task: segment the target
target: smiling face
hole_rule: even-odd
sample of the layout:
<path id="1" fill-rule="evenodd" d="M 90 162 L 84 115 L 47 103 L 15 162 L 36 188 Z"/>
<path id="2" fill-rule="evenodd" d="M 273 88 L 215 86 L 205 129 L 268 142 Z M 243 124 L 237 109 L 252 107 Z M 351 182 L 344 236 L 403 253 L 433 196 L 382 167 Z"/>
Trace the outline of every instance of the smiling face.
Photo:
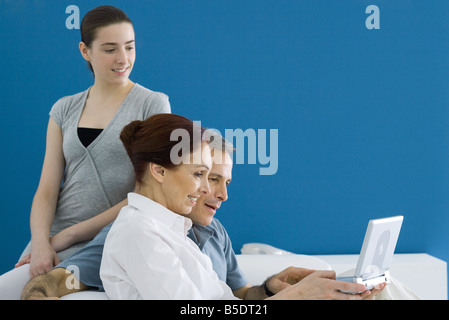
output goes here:
<path id="1" fill-rule="evenodd" d="M 210 189 L 208 181 L 208 174 L 212 165 L 210 149 L 207 143 L 202 143 L 201 148 L 197 148 L 189 155 L 191 158 L 190 163 L 181 164 L 172 169 L 164 169 L 164 181 L 161 186 L 163 199 L 160 203 L 170 210 L 178 214 L 189 215 L 200 197 L 210 193 Z M 191 159 L 201 159 L 201 163 L 194 163 Z"/>
<path id="2" fill-rule="evenodd" d="M 192 211 L 188 217 L 195 223 L 202 225 L 209 225 L 212 221 L 217 209 L 219 209 L 222 202 L 228 200 L 227 187 L 232 179 L 232 161 L 230 155 L 226 152 L 214 150 L 214 152 L 221 152 L 223 161 L 213 162 L 208 178 L 211 192 L 210 193 L 201 195 Z M 216 159 L 215 156 L 212 158 Z"/>
<path id="3" fill-rule="evenodd" d="M 128 79 L 135 61 L 136 54 L 135 49 L 134 31 L 133 27 L 130 23 L 124 22 L 98 28 L 95 39 L 88 48 L 82 41 L 80 44 L 80 50 L 83 57 L 90 62 L 94 71 L 96 81 L 103 81 L 109 84 L 120 85 L 128 84 Z"/>

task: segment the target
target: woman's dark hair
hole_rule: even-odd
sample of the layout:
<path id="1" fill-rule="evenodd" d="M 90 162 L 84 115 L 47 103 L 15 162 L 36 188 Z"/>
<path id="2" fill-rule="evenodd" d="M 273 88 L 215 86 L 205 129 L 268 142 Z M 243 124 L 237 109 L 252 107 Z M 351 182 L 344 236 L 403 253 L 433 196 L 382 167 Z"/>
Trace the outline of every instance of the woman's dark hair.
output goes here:
<path id="1" fill-rule="evenodd" d="M 86 13 L 82 20 L 80 28 L 81 36 L 81 41 L 89 48 L 91 48 L 92 42 L 96 39 L 98 29 L 102 27 L 108 26 L 113 24 L 126 22 L 132 24 L 130 18 L 122 10 L 112 6 L 106 5 L 104 6 L 100 6 L 93 9 Z M 89 61 L 88 66 L 93 73 L 93 69 Z"/>
<path id="2" fill-rule="evenodd" d="M 205 129 L 186 118 L 179 115 L 171 114 L 156 114 L 143 121 L 137 120 L 132 122 L 125 126 L 120 134 L 120 138 L 134 167 L 137 182 L 141 183 L 149 162 L 158 164 L 168 169 L 176 167 L 180 163 L 174 163 L 172 156 L 172 150 L 176 150 L 175 146 L 180 143 L 176 134 L 174 135 L 176 139 L 172 139 L 172 134 L 175 130 L 180 129 L 185 133 L 181 139 L 183 139 L 188 135 L 190 153 L 194 151 L 200 144 L 199 142 L 203 141 Z M 182 158 L 182 150 L 179 150 L 177 156 Z M 200 137 L 196 138 L 200 132 Z"/>

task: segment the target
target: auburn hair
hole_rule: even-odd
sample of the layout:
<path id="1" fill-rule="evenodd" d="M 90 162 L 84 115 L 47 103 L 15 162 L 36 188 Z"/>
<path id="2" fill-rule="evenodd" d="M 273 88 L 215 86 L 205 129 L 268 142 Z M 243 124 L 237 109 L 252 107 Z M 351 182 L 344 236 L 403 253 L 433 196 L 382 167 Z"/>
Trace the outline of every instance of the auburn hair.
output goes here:
<path id="1" fill-rule="evenodd" d="M 141 183 L 149 162 L 158 164 L 168 169 L 176 167 L 178 164 L 173 163 L 171 156 L 171 151 L 179 142 L 178 140 L 172 141 L 171 136 L 173 131 L 177 129 L 183 129 L 187 131 L 189 139 L 190 152 L 193 152 L 199 145 L 199 141 L 195 141 L 194 136 L 194 131 L 199 129 L 202 137 L 205 129 L 192 121 L 180 115 L 162 113 L 151 116 L 145 120 L 136 120 L 123 127 L 120 138 L 134 167 L 137 182 Z"/>

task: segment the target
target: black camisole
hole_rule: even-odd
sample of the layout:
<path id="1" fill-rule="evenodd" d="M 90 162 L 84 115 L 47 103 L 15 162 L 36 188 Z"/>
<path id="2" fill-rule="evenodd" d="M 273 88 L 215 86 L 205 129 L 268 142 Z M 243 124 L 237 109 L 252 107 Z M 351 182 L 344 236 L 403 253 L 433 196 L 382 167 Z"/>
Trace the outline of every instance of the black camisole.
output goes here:
<path id="1" fill-rule="evenodd" d="M 77 130 L 78 136 L 81 142 L 86 148 L 100 135 L 103 130 L 104 129 L 88 128 L 77 128 Z"/>

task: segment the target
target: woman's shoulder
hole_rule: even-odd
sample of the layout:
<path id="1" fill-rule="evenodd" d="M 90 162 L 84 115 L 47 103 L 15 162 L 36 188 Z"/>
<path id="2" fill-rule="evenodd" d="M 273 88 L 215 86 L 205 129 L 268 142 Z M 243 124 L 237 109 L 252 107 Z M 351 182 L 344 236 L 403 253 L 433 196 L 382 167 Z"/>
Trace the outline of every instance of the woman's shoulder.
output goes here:
<path id="1" fill-rule="evenodd" d="M 151 90 L 140 85 L 136 83 L 134 87 L 135 96 L 141 101 L 142 101 L 142 105 L 144 109 L 144 118 L 146 118 L 153 114 L 158 113 L 171 113 L 171 108 L 168 95 L 164 93 Z"/>
<path id="2" fill-rule="evenodd" d="M 80 101 L 83 100 L 89 89 L 88 89 L 81 92 L 75 94 L 69 95 L 64 96 L 58 99 L 55 104 L 62 105 L 72 104 Z"/>
<path id="3" fill-rule="evenodd" d="M 83 102 L 88 91 L 86 90 L 75 94 L 64 96 L 60 98 L 55 102 L 50 111 L 50 115 L 61 125 L 64 118 L 73 110 L 77 110 L 79 105 L 83 106 Z"/>
<path id="4" fill-rule="evenodd" d="M 168 95 L 162 92 L 154 91 L 143 86 L 137 83 L 135 83 L 134 88 L 137 93 L 137 94 L 142 95 L 148 97 L 153 96 L 151 97 L 156 97 L 156 98 L 168 100 Z"/>
<path id="5" fill-rule="evenodd" d="M 160 225 L 157 223 L 146 214 L 132 205 L 128 205 L 123 207 L 118 216 L 114 222 L 108 234 L 114 235 L 110 237 L 122 239 L 119 241 L 135 239 L 139 239 L 158 238 Z"/>

